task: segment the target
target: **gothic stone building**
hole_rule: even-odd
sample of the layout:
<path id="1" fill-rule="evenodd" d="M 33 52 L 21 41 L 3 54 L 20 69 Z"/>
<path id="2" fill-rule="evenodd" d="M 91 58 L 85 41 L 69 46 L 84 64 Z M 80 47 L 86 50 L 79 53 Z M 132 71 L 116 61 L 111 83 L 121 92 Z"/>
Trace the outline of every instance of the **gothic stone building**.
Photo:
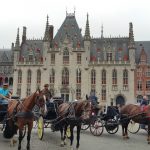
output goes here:
<path id="1" fill-rule="evenodd" d="M 51 92 L 56 96 L 62 96 L 67 101 L 71 101 L 75 99 L 85 99 L 87 93 L 89 96 L 91 92 L 96 94 L 99 100 L 103 104 L 114 104 L 135 103 L 136 99 L 135 98 L 134 84 L 135 58 L 136 52 L 132 23 L 129 24 L 129 37 L 113 37 L 107 38 L 103 36 L 103 26 L 102 29 L 100 38 L 92 38 L 90 35 L 90 31 L 88 15 L 87 17 L 84 37 L 81 33 L 81 30 L 78 25 L 75 17 L 75 13 L 67 13 L 63 23 L 54 37 L 53 36 L 53 26 L 49 24 L 48 16 L 47 19 L 45 33 L 43 39 L 27 39 L 26 30 L 26 26 L 23 29 L 22 41 L 20 45 L 19 32 L 19 28 L 17 35 L 16 42 L 12 50 L 14 54 L 14 80 L 13 89 L 14 93 L 24 97 L 36 91 L 37 88 L 42 88 L 45 83 L 49 83 Z"/>
<path id="2" fill-rule="evenodd" d="M 13 83 L 13 55 L 11 50 L 9 49 L 0 49 L 0 88 L 4 83 L 8 83 L 10 88 L 11 89 L 12 89 Z"/>

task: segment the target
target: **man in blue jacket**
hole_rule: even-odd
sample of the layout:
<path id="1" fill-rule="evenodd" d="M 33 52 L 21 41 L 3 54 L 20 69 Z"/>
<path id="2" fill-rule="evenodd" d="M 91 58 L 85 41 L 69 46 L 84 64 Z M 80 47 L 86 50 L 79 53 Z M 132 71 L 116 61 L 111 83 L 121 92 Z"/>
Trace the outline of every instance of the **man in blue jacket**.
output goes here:
<path id="1" fill-rule="evenodd" d="M 3 84 L 3 86 L 4 87 L 0 88 L 0 104 L 8 104 L 8 100 L 6 99 L 5 98 L 5 97 L 8 98 L 10 97 L 9 93 L 8 84 Z"/>

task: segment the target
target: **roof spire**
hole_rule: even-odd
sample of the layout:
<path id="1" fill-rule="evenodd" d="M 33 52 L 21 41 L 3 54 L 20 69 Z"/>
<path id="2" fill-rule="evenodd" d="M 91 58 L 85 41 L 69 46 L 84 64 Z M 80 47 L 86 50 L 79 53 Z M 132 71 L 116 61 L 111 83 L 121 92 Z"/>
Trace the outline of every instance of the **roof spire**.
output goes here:
<path id="1" fill-rule="evenodd" d="M 17 30 L 17 35 L 16 39 L 15 48 L 19 48 L 20 46 L 19 31 L 19 27 Z"/>
<path id="2" fill-rule="evenodd" d="M 49 34 L 49 16 L 47 14 L 47 19 L 45 31 L 44 38 L 44 39 L 42 40 L 47 41 L 50 39 Z"/>
<path id="3" fill-rule="evenodd" d="M 102 23 L 101 30 L 101 38 L 103 38 L 103 25 Z"/>
<path id="4" fill-rule="evenodd" d="M 26 40 L 26 27 L 24 25 L 23 29 L 22 42 L 24 43 Z"/>
<path id="5" fill-rule="evenodd" d="M 86 40 L 90 40 L 91 37 L 90 36 L 89 21 L 89 16 L 87 12 L 87 19 L 86 23 L 85 34 L 84 39 Z"/>
<path id="6" fill-rule="evenodd" d="M 133 31 L 133 26 L 131 21 L 129 24 L 129 48 L 135 48 L 134 36 Z"/>

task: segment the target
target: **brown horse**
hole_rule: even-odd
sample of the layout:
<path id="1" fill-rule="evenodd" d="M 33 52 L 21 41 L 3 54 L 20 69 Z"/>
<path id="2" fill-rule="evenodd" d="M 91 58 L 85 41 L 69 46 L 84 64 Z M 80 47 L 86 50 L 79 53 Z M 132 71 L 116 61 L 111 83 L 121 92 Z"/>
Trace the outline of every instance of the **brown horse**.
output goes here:
<path id="1" fill-rule="evenodd" d="M 19 139 L 18 150 L 21 150 L 21 144 L 23 137 L 23 131 L 25 124 L 28 128 L 27 137 L 27 150 L 30 150 L 30 139 L 31 133 L 33 126 L 34 116 L 32 112 L 33 107 L 36 105 L 43 110 L 45 111 L 45 97 L 42 92 L 38 91 L 37 91 L 30 96 L 26 98 L 21 102 L 22 101 L 12 100 L 8 105 L 8 118 L 6 122 L 6 126 L 4 132 L 4 137 L 7 138 L 12 138 L 15 133 L 16 135 L 18 128 L 19 130 Z"/>
<path id="2" fill-rule="evenodd" d="M 148 125 L 148 136 L 147 140 L 149 145 L 150 143 L 150 105 L 144 107 L 143 111 L 141 107 L 141 106 L 136 105 L 132 104 L 128 104 L 128 105 L 121 106 L 123 107 L 120 109 L 121 116 L 122 132 L 123 137 L 128 139 L 129 138 L 128 133 L 128 129 L 127 131 L 128 125 L 131 119 L 135 122 L 137 123 L 144 124 Z"/>
<path id="3" fill-rule="evenodd" d="M 71 103 L 65 103 L 61 104 L 58 108 L 58 113 L 60 121 L 59 128 L 61 132 L 61 146 L 65 145 L 66 143 L 66 135 L 67 127 L 70 126 L 70 133 L 71 131 L 70 140 L 70 146 L 72 150 L 73 148 L 73 138 L 74 140 L 73 130 L 76 125 L 77 129 L 77 140 L 76 149 L 78 150 L 79 148 L 80 132 L 81 128 L 81 124 L 83 120 L 88 119 L 91 115 L 91 102 L 90 102 L 86 100 L 84 101 L 79 101 Z M 64 134 L 63 136 L 63 132 L 64 130 Z"/>

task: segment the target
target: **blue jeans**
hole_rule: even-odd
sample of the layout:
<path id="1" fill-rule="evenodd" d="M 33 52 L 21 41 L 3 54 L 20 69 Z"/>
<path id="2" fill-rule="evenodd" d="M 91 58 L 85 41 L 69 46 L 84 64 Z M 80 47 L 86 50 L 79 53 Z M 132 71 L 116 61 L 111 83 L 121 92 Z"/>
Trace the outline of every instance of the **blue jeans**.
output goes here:
<path id="1" fill-rule="evenodd" d="M 2 98 L 0 98 L 0 105 L 7 105 L 8 103 L 8 101 Z"/>

